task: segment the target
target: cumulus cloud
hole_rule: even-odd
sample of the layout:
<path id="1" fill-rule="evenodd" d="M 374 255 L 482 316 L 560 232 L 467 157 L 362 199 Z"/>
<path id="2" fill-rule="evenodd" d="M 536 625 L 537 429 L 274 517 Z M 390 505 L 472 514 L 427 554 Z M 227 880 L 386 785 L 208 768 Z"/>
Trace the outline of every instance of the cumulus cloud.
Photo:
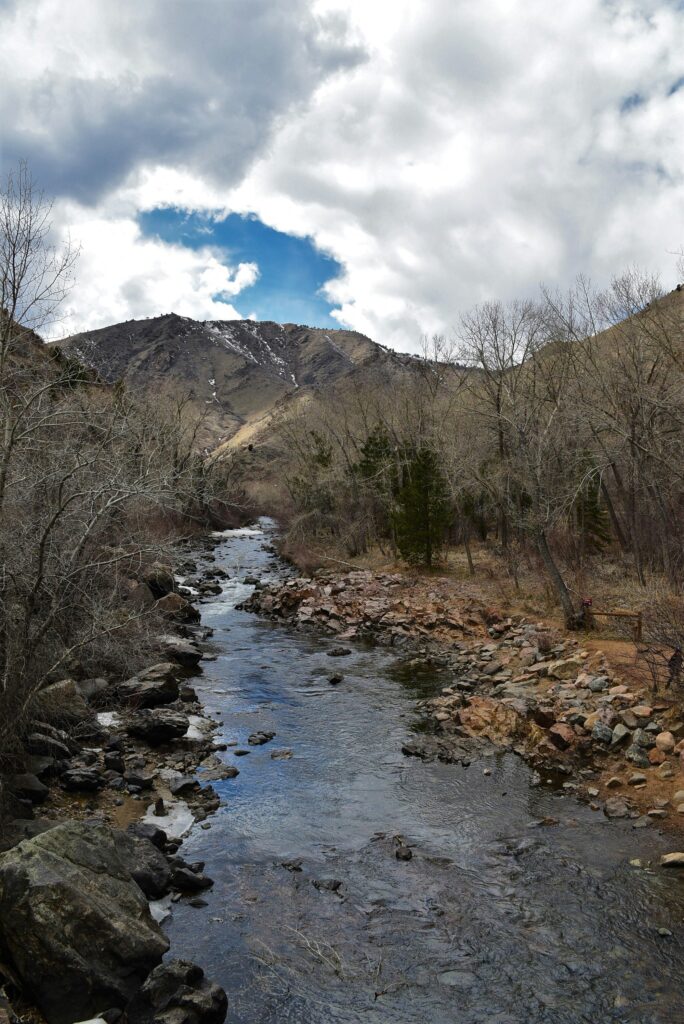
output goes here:
<path id="1" fill-rule="evenodd" d="M 0 139 L 5 160 L 27 155 L 46 188 L 79 201 L 73 234 L 87 236 L 74 315 L 100 322 L 177 308 L 207 308 L 239 281 L 239 271 L 222 269 L 222 254 L 189 252 L 141 237 L 135 226 L 135 211 L 168 204 L 212 213 L 253 212 L 276 230 L 310 236 L 345 269 L 326 289 L 338 320 L 397 348 L 414 348 L 422 332 L 450 331 L 462 309 L 484 298 L 528 294 L 543 280 L 564 285 L 581 269 L 601 281 L 631 262 L 643 263 L 671 280 L 684 226 L 684 8 L 674 0 L 576 0 L 563 6 L 543 0 L 387 0 L 252 0 L 244 4 L 150 0 L 140 5 L 117 5 L 105 0 L 25 0 L 0 7 L 0 32 L 11 72 L 0 95 Z M 118 271 L 103 250 L 115 246 L 125 262 Z M 112 273 L 112 286 L 101 293 L 99 267 Z"/>
<path id="2" fill-rule="evenodd" d="M 47 190 L 94 203 L 147 163 L 182 167 L 223 184 L 235 180 L 266 144 L 276 119 L 297 108 L 327 76 L 362 59 L 362 52 L 347 40 L 345 20 L 333 12 L 315 18 L 306 0 L 251 0 L 241 3 L 206 0 L 154 0 L 123 4 L 102 0 L 17 0 L 0 7 L 0 36 L 3 46 L 3 85 L 0 95 L 1 151 L 5 163 L 27 159 Z"/>
<path id="3" fill-rule="evenodd" d="M 113 215 L 95 216 L 86 209 L 66 204 L 56 210 L 62 224 L 68 225 L 81 250 L 79 262 L 78 285 L 65 310 L 63 319 L 51 329 L 53 337 L 99 327 L 108 324 L 172 311 L 196 319 L 240 319 L 242 315 L 230 301 L 256 281 L 259 272 L 256 263 L 241 263 L 233 267 L 226 264 L 225 254 L 210 247 L 193 250 L 142 236 L 138 225 L 129 217 Z"/>
<path id="4" fill-rule="evenodd" d="M 273 148 L 232 195 L 235 206 L 253 209 L 281 230 L 308 232 L 346 268 L 342 277 L 327 287 L 339 320 L 395 346 L 414 348 L 422 331 L 450 331 L 462 309 L 481 299 L 533 292 L 541 279 L 566 284 L 580 269 L 602 280 L 632 261 L 647 264 L 671 280 L 675 262 L 669 254 L 681 245 L 684 222 L 684 88 L 674 87 L 681 77 L 684 46 L 684 9 L 672 3 L 583 0 L 562 7 L 539 0 L 492 0 L 476 5 L 445 0 L 422 3 L 398 2 L 379 19 L 373 5 L 347 0 L 341 5 L 354 16 L 372 58 L 341 81 L 322 87 L 308 109 L 284 125 Z M 297 153 L 313 154 L 310 160 L 297 160 Z"/>

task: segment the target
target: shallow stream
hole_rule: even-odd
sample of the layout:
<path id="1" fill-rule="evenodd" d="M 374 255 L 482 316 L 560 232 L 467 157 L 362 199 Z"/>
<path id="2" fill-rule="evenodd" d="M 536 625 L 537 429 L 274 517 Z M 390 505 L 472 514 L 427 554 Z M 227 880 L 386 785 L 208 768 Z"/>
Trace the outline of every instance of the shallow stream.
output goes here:
<path id="1" fill-rule="evenodd" d="M 167 926 L 174 955 L 193 959 L 228 990 L 230 1024 L 352 1024 L 520 1024 L 624 1021 L 656 1024 L 684 1020 L 684 879 L 660 869 L 646 870 L 629 865 L 634 857 L 657 864 L 661 853 L 678 847 L 654 829 L 635 831 L 630 823 L 611 822 L 556 789 L 535 785 L 531 771 L 514 755 L 500 754 L 474 761 L 469 768 L 407 759 L 400 748 L 417 724 L 414 704 L 427 691 L 437 692 L 447 680 L 404 671 L 400 652 L 356 644 L 350 657 L 329 658 L 335 640 L 260 619 L 235 607 L 251 592 L 246 575 L 270 581 L 288 572 L 268 551 L 271 526 L 265 521 L 260 529 L 229 531 L 214 552 L 217 564 L 230 574 L 221 595 L 202 605 L 204 623 L 213 628 L 214 660 L 194 684 L 207 709 L 223 723 L 216 738 L 238 743 L 221 755 L 241 771 L 236 779 L 213 784 L 225 801 L 207 829 L 195 828 L 181 850 L 188 860 L 202 859 L 215 883 L 203 908 L 178 903 Z M 277 733 L 265 746 L 248 746 L 247 737 L 260 729 Z M 399 844 L 411 846 L 413 859 L 401 862 L 395 855 Z M 334 687 L 327 677 L 339 671 L 345 678 Z M 558 825 L 540 826 L 543 818 L 558 818 Z M 286 749 L 292 757 L 271 757 Z"/>

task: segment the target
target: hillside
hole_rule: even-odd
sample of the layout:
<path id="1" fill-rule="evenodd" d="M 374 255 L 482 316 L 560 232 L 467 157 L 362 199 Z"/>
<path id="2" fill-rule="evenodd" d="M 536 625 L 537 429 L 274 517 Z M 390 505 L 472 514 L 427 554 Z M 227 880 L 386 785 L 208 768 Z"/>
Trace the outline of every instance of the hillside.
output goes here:
<path id="1" fill-rule="evenodd" d="M 195 406 L 206 414 L 203 444 L 212 447 L 237 435 L 249 437 L 282 403 L 306 393 L 328 387 L 367 367 L 386 367 L 390 374 L 401 371 L 410 358 L 394 354 L 361 334 L 344 330 L 327 330 L 289 324 L 247 321 L 195 321 L 172 313 L 154 318 L 127 322 L 71 336 L 58 346 L 94 369 L 107 382 L 122 380 L 151 394 L 188 395 Z"/>

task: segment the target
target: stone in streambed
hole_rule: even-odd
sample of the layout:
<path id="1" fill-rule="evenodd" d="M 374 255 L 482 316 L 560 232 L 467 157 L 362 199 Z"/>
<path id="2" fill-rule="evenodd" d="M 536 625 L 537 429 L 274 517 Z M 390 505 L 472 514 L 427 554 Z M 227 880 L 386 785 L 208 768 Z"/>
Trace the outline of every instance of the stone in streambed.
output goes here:
<path id="1" fill-rule="evenodd" d="M 170 662 L 155 665 L 136 676 L 120 684 L 117 688 L 117 693 L 122 700 L 137 707 L 146 708 L 151 708 L 171 703 L 178 699 L 179 689 L 177 678 L 178 666 Z"/>
<path id="2" fill-rule="evenodd" d="M 65 771 L 61 776 L 60 781 L 62 786 L 68 791 L 81 792 L 95 792 L 103 786 L 105 781 L 102 775 L 97 769 L 86 767 L 77 767 Z"/>
<path id="3" fill-rule="evenodd" d="M 127 729 L 129 734 L 140 738 L 154 746 L 164 744 L 180 738 L 187 732 L 189 725 L 189 718 L 184 714 L 167 708 L 141 709 L 131 720 Z"/>
<path id="4" fill-rule="evenodd" d="M 35 1001 L 51 1024 L 71 1024 L 75 1020 L 86 1020 L 111 1007 L 123 1007 L 168 949 L 168 941 L 150 915 L 148 902 L 124 862 L 111 828 L 68 822 L 18 845 L 0 857 L 0 939 L 28 996 Z"/>
<path id="5" fill-rule="evenodd" d="M 605 815 L 610 818 L 627 818 L 630 814 L 630 808 L 626 802 L 619 797 L 612 797 L 606 800 L 604 808 Z"/>
<path id="6" fill-rule="evenodd" d="M 248 744 L 255 746 L 266 744 L 275 737 L 276 733 L 272 731 L 259 731 L 248 736 Z"/>
<path id="7" fill-rule="evenodd" d="M 184 960 L 173 960 L 156 967 L 126 1008 L 126 1019 L 129 1024 L 224 1024 L 228 1007 L 226 992 L 219 986 L 207 980 L 200 967 Z"/>
<path id="8" fill-rule="evenodd" d="M 661 857 L 660 863 L 662 867 L 677 868 L 684 868 L 684 852 L 671 852 L 673 853 L 666 854 Z"/>

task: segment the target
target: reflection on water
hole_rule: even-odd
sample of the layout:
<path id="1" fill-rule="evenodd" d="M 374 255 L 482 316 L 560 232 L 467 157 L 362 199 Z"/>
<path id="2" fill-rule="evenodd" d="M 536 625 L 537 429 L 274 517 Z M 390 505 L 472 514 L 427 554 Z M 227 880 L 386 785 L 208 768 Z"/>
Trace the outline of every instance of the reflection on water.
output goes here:
<path id="1" fill-rule="evenodd" d="M 216 884 L 204 909 L 178 904 L 169 928 L 174 953 L 195 959 L 230 992 L 229 1021 L 243 1024 L 362 1022 L 389 1024 L 518 1024 L 620 1021 L 650 1024 L 680 1020 L 684 989 L 684 894 L 679 877 L 630 867 L 630 858 L 657 859 L 667 844 L 654 832 L 635 832 L 532 782 L 529 770 L 512 755 L 502 754 L 461 767 L 405 759 L 400 750 L 415 723 L 412 704 L 445 683 L 438 670 L 408 663 L 395 652 L 359 645 L 347 659 L 326 656 L 335 641 L 258 619 L 234 608 L 250 589 L 244 576 L 272 577 L 286 572 L 263 547 L 268 536 L 254 531 L 227 531 L 215 560 L 231 574 L 220 597 L 204 605 L 204 621 L 213 627 L 217 661 L 208 663 L 196 689 L 223 722 L 222 737 L 243 747 L 254 730 L 276 731 L 273 741 L 240 758 L 222 755 L 240 768 L 239 778 L 217 784 L 225 801 L 208 831 L 196 829 L 183 850 L 204 861 Z M 397 846 L 410 845 L 412 860 L 397 860 Z M 334 671 L 345 676 L 335 687 L 327 679 Z M 270 757 L 286 748 L 293 753 L 289 760 Z M 557 827 L 538 825 L 546 817 L 560 819 Z"/>

